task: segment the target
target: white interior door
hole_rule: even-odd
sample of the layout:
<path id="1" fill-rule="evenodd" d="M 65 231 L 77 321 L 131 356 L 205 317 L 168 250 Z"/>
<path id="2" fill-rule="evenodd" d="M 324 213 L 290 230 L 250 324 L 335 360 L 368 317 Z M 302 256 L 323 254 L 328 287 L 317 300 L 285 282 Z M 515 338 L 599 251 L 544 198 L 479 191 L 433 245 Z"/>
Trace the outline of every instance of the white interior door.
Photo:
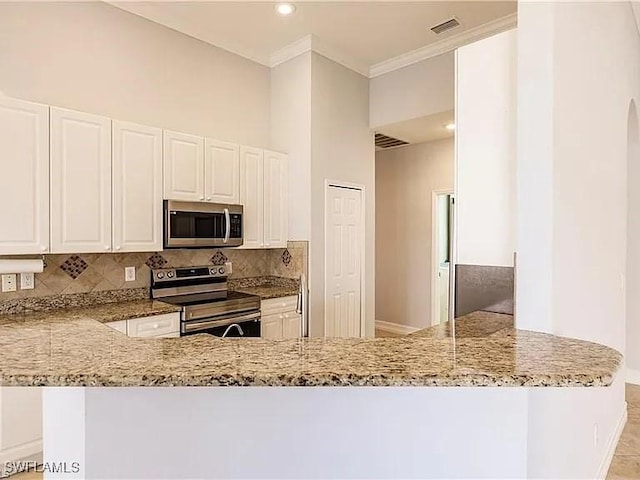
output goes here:
<path id="1" fill-rule="evenodd" d="M 362 195 L 362 190 L 328 185 L 326 193 L 325 270 L 325 335 L 329 337 L 361 337 L 362 261 L 363 246 Z"/>

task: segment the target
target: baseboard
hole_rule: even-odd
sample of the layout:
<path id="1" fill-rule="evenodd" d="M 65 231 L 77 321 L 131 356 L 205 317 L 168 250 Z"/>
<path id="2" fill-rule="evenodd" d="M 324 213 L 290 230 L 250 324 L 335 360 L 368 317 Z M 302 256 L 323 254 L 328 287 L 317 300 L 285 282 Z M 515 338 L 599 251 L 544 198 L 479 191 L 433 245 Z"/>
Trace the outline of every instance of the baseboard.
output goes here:
<path id="1" fill-rule="evenodd" d="M 597 474 L 596 479 L 606 479 L 607 475 L 615 454 L 616 449 L 624 428 L 627 421 L 627 403 L 625 402 L 623 411 L 613 434 L 610 440 L 605 457 L 603 459 Z"/>
<path id="2" fill-rule="evenodd" d="M 626 368 L 626 383 L 630 383 L 636 385 L 640 385 L 640 371 L 628 368 Z"/>
<path id="3" fill-rule="evenodd" d="M 412 333 L 421 330 L 420 328 L 412 327 L 390 322 L 381 321 L 377 320 L 375 323 L 375 327 L 376 329 L 400 335 L 404 335 Z"/>
<path id="4" fill-rule="evenodd" d="M 18 462 L 33 462 L 42 463 L 43 459 L 43 449 L 42 440 L 41 439 L 0 451 L 0 478 L 4 473 L 3 468 L 7 463 Z"/>

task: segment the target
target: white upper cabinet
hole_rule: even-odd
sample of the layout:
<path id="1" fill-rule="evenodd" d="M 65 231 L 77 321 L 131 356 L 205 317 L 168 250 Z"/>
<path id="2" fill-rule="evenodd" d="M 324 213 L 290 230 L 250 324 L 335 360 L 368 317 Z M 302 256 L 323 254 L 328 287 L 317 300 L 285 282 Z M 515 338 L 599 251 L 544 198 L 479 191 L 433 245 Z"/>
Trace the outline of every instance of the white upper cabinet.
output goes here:
<path id="1" fill-rule="evenodd" d="M 0 254 L 26 254 L 45 253 L 49 251 L 49 110 L 47 106 L 0 97 L 0 173 L 0 225 Z"/>
<path id="2" fill-rule="evenodd" d="M 204 201 L 204 138 L 176 132 L 164 131 L 164 198 L 173 200 L 194 201 Z"/>
<path id="3" fill-rule="evenodd" d="M 112 133 L 113 137 L 113 173 L 112 182 L 113 204 L 113 252 L 145 252 L 162 250 L 162 202 L 163 198 L 162 171 L 162 133 L 161 129 L 114 120 Z"/>
<path id="4" fill-rule="evenodd" d="M 111 120 L 103 117 L 61 109 L 51 108 L 51 253 L 78 253 L 111 251 Z"/>
<path id="5" fill-rule="evenodd" d="M 277 152 L 264 151 L 264 239 L 265 247 L 270 248 L 286 248 L 288 236 L 288 156 Z"/>
<path id="6" fill-rule="evenodd" d="M 240 201 L 244 206 L 244 243 L 243 248 L 283 248 L 287 246 L 288 232 L 288 157 L 284 154 L 247 147 L 240 147 Z"/>
<path id="7" fill-rule="evenodd" d="M 240 170 L 241 174 L 240 185 L 240 202 L 244 207 L 244 216 L 243 220 L 244 236 L 243 248 L 264 248 L 264 218 L 263 181 L 264 157 L 263 150 L 249 147 L 240 147 Z"/>
<path id="8" fill-rule="evenodd" d="M 205 168 L 204 172 L 205 182 L 205 201 L 212 202 L 234 204 L 239 203 L 240 191 L 240 149 L 238 145 L 209 139 L 205 139 Z"/>

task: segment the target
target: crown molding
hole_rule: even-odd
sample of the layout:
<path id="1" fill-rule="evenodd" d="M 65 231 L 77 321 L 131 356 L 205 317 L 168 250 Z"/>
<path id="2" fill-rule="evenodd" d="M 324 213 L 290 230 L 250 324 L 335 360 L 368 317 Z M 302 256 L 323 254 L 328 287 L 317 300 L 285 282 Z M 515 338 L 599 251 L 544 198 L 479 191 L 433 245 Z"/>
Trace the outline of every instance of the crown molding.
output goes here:
<path id="1" fill-rule="evenodd" d="M 372 78 L 409 66 L 419 62 L 448 52 L 462 46 L 498 33 L 512 29 L 517 26 L 517 14 L 514 13 L 464 31 L 460 33 L 426 46 L 376 64 L 371 66 L 368 73 L 368 77 Z"/>
<path id="2" fill-rule="evenodd" d="M 333 61 L 366 77 L 370 74 L 368 66 L 352 58 L 350 58 L 339 50 L 327 43 L 322 41 L 313 35 L 308 35 L 277 51 L 271 55 L 269 66 L 273 68 L 304 53 L 312 51 Z"/>
<path id="3" fill-rule="evenodd" d="M 275 52 L 270 57 L 269 66 L 272 68 L 281 64 L 302 54 L 312 50 L 313 46 L 313 35 L 307 35 Z"/>

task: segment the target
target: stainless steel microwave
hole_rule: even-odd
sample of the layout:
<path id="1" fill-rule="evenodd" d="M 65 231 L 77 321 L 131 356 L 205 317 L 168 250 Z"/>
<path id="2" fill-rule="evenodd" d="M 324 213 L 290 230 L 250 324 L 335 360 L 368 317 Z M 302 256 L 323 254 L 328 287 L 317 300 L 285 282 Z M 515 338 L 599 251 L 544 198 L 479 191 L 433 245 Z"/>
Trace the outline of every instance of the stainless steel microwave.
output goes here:
<path id="1" fill-rule="evenodd" d="M 164 248 L 196 248 L 219 247 L 236 247 L 243 245 L 243 205 L 233 205 L 198 202 L 189 202 L 164 200 Z"/>

